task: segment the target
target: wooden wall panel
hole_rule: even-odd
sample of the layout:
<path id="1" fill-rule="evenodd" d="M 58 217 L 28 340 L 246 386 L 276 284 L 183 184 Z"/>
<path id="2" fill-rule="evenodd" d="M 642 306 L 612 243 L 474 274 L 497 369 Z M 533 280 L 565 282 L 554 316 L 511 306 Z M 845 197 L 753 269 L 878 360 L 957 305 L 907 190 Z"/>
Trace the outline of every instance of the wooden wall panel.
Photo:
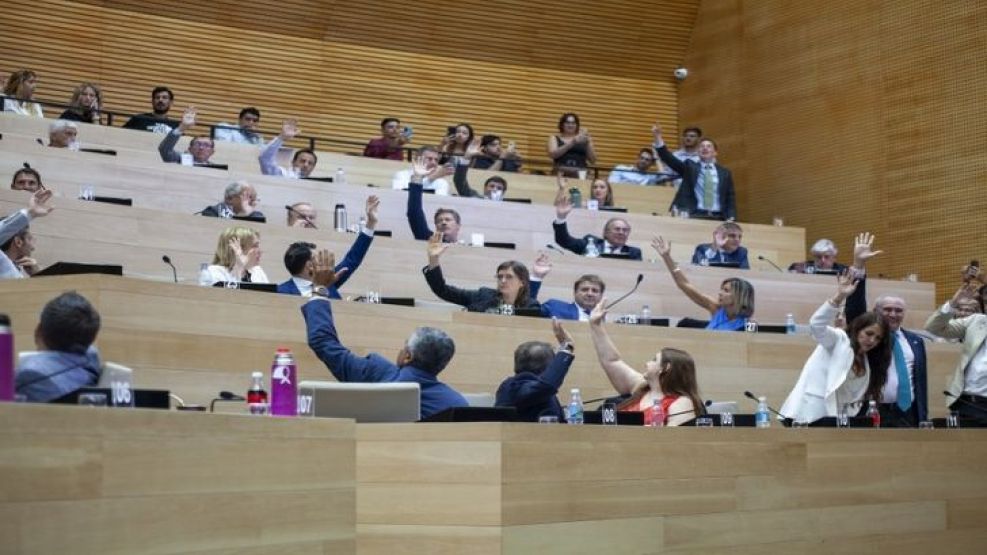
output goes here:
<path id="1" fill-rule="evenodd" d="M 434 0 L 397 2 L 288 1 L 274 5 L 260 1 L 200 3 L 97 1 L 81 3 L 56 0 L 12 1 L 0 17 L 5 31 L 0 43 L 5 52 L 5 72 L 28 66 L 41 73 L 40 98 L 66 102 L 74 85 L 85 79 L 103 84 L 108 109 L 128 112 L 147 111 L 149 90 L 160 83 L 170 85 L 176 93 L 176 110 L 193 103 L 206 122 L 233 121 L 241 106 L 256 105 L 263 113 L 262 127 L 273 131 L 283 117 L 294 116 L 301 120 L 303 132 L 363 142 L 377 134 L 379 118 L 394 114 L 416 128 L 415 144 L 437 143 L 447 126 L 465 120 L 480 133 L 496 133 L 515 141 L 526 157 L 545 159 L 545 143 L 562 112 L 575 110 L 595 137 L 602 165 L 633 161 L 637 150 L 650 140 L 650 123 L 657 114 L 672 122 L 677 109 L 677 85 L 671 74 L 685 53 L 698 4 L 698 0 L 664 0 L 645 9 L 629 0 L 600 4 L 585 0 L 531 4 L 518 1 L 495 5 L 473 1 L 450 4 Z"/>
<path id="2" fill-rule="evenodd" d="M 743 221 L 766 222 L 778 214 L 790 225 L 806 227 L 807 248 L 819 236 L 835 240 L 848 261 L 854 232 L 874 231 L 886 254 L 873 262 L 873 270 L 896 279 L 915 272 L 922 281 L 936 281 L 939 300 L 949 297 L 958 285 L 959 268 L 972 258 L 987 259 L 987 254 L 979 243 L 987 230 L 983 214 L 987 207 L 980 189 L 987 174 L 987 117 L 982 110 L 987 69 L 982 60 L 987 34 L 987 8 L 980 2 L 915 0 L 894 3 L 841 1 L 825 3 L 731 1 L 702 3 L 686 64 L 692 73 L 681 89 L 680 125 L 699 124 L 720 142 L 721 159 L 737 173 L 739 208 Z"/>

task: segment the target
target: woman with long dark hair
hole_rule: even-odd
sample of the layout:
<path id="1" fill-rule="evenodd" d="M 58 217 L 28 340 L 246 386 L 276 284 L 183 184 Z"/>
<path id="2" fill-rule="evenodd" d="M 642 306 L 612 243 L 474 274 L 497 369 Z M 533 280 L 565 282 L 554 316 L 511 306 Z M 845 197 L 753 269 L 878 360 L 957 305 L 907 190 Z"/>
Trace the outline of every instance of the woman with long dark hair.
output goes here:
<path id="1" fill-rule="evenodd" d="M 892 339 L 887 323 L 876 312 L 866 312 L 853 319 L 845 330 L 832 326 L 842 302 L 856 290 L 857 282 L 847 272 L 839 277 L 836 294 L 820 306 L 810 319 L 810 331 L 818 345 L 806 362 L 795 386 L 779 412 L 796 421 L 811 422 L 827 416 L 837 416 L 844 407 L 850 416 L 860 412 L 869 400 L 881 401 L 881 394 L 891 359 Z"/>
<path id="2" fill-rule="evenodd" d="M 702 414 L 703 404 L 699 392 L 694 361 L 690 354 L 680 349 L 665 347 L 660 350 L 652 361 L 647 361 L 645 372 L 639 372 L 623 361 L 604 326 L 606 299 L 602 299 L 590 314 L 590 329 L 595 349 L 600 363 L 617 393 L 630 396 L 617 409 L 645 412 L 651 408 L 657 399 L 666 415 L 664 425 L 677 426 Z"/>

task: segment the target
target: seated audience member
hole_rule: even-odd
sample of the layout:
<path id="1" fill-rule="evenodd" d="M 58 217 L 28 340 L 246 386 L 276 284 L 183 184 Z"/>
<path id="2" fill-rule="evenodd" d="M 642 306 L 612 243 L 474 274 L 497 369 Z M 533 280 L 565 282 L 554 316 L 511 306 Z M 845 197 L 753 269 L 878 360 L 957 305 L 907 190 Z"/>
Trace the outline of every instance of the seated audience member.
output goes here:
<path id="1" fill-rule="evenodd" d="M 135 115 L 126 122 L 123 127 L 129 129 L 133 129 L 165 134 L 170 132 L 178 126 L 179 122 L 168 118 L 167 116 L 174 99 L 173 93 L 168 87 L 158 86 L 153 89 L 151 97 L 152 103 L 152 112 Z"/>
<path id="2" fill-rule="evenodd" d="M 743 234 L 742 228 L 738 224 L 731 222 L 725 222 L 714 230 L 712 243 L 696 245 L 691 263 L 704 266 L 720 264 L 738 264 L 740 269 L 749 269 L 748 252 L 745 247 L 740 246 Z"/>
<path id="3" fill-rule="evenodd" d="M 613 193 L 611 185 L 605 180 L 599 178 L 593 180 L 590 189 L 588 200 L 594 200 L 597 202 L 597 206 L 602 208 L 614 206 Z"/>
<path id="4" fill-rule="evenodd" d="M 671 244 L 658 235 L 652 242 L 652 246 L 664 261 L 678 288 L 692 301 L 709 312 L 712 318 L 704 329 L 722 331 L 743 331 L 749 318 L 753 316 L 755 298 L 753 286 L 745 280 L 738 278 L 728 278 L 722 282 L 717 298 L 703 294 L 689 282 L 670 254 Z"/>
<path id="5" fill-rule="evenodd" d="M 178 127 L 166 134 L 158 146 L 159 154 L 164 162 L 173 163 L 182 163 L 182 155 L 175 150 L 175 146 L 185 131 L 196 125 L 197 110 L 193 107 L 188 107 L 184 113 Z M 194 137 L 189 144 L 188 153 L 192 155 L 194 165 L 211 165 L 210 159 L 214 152 L 214 142 L 209 136 L 200 135 Z"/>
<path id="6" fill-rule="evenodd" d="M 958 317 L 961 302 L 968 300 L 978 293 L 976 285 L 968 283 L 961 287 L 950 300 L 945 303 L 928 318 L 925 328 L 927 331 L 943 338 L 961 340 L 963 344 L 962 354 L 947 385 L 947 391 L 952 395 L 950 409 L 959 412 L 961 417 L 983 420 L 987 420 L 987 359 L 984 346 L 987 339 L 987 315 L 979 312 L 962 317 Z"/>
<path id="7" fill-rule="evenodd" d="M 403 134 L 400 128 L 400 120 L 396 118 L 392 118 L 388 117 L 383 119 L 380 125 L 381 133 L 381 137 L 370 140 L 363 151 L 363 156 L 383 159 L 398 160 L 403 160 L 403 145 L 410 141 L 407 131 Z"/>
<path id="8" fill-rule="evenodd" d="M 103 370 L 98 351 L 93 345 L 100 329 L 101 321 L 99 313 L 84 297 L 73 291 L 61 294 L 45 304 L 34 334 L 35 343 L 39 352 L 26 358 L 19 366 L 15 378 L 16 393 L 23 395 L 31 402 L 50 402 L 87 386 L 95 386 Z"/>
<path id="9" fill-rule="evenodd" d="M 511 142 L 505 150 L 502 146 L 501 139 L 498 135 L 484 135 L 481 139 L 478 151 L 470 155 L 470 167 L 483 170 L 510 172 L 518 172 L 522 165 L 522 157 L 517 153 L 515 144 Z"/>
<path id="10" fill-rule="evenodd" d="M 447 166 L 438 165 L 439 153 L 433 146 L 422 146 L 417 150 L 416 160 L 422 160 L 428 173 L 422 180 L 423 190 L 431 190 L 437 195 L 449 195 L 449 183 L 442 177 L 449 175 L 450 171 Z M 413 173 L 413 169 L 405 169 L 395 173 L 392 179 L 392 189 L 399 190 L 407 189 Z"/>
<path id="11" fill-rule="evenodd" d="M 456 164 L 455 172 L 453 178 L 458 195 L 462 197 L 477 198 L 482 198 L 490 200 L 498 201 L 502 200 L 507 188 L 507 183 L 505 179 L 499 176 L 491 176 L 484 183 L 483 195 L 471 188 L 467 180 L 467 174 L 470 168 L 465 159 L 460 159 Z"/>
<path id="12" fill-rule="evenodd" d="M 434 232 L 429 228 L 424 212 L 422 199 L 423 195 L 423 189 L 422 182 L 429 173 L 425 160 L 418 159 L 412 164 L 412 176 L 408 186 L 408 196 L 406 214 L 414 238 L 418 240 L 429 240 Z M 448 243 L 458 243 L 461 226 L 461 219 L 458 212 L 449 208 L 439 208 L 434 215 L 434 222 L 437 232 L 441 233 L 442 241 Z"/>
<path id="13" fill-rule="evenodd" d="M 601 299 L 593 310 L 589 321 L 592 340 L 600 363 L 613 387 L 621 395 L 630 395 L 630 398 L 620 404 L 617 410 L 645 412 L 646 423 L 650 415 L 650 410 L 656 402 L 662 407 L 665 417 L 664 426 L 678 426 L 701 415 L 704 407 L 699 393 L 694 360 L 687 352 L 672 348 L 663 348 L 657 352 L 653 361 L 646 362 L 645 373 L 638 372 L 624 361 L 605 328 L 604 321 L 606 316 L 605 299 Z"/>
<path id="14" fill-rule="evenodd" d="M 541 311 L 543 316 L 566 320 L 588 321 L 590 313 L 599 301 L 605 291 L 605 284 L 601 278 L 594 274 L 584 274 L 575 281 L 573 287 L 573 302 L 568 302 L 557 299 L 550 299 L 541 303 Z M 531 280 L 533 284 L 541 282 L 551 268 L 546 255 L 544 261 L 541 256 L 533 266 Z"/>
<path id="15" fill-rule="evenodd" d="M 787 270 L 792 273 L 806 273 L 811 274 L 819 272 L 834 273 L 842 273 L 848 268 L 844 265 L 836 262 L 836 257 L 839 251 L 833 241 L 824 238 L 815 242 L 810 250 L 813 259 L 803 262 L 792 263 Z"/>
<path id="16" fill-rule="evenodd" d="M 269 279 L 259 264 L 262 252 L 260 246 L 260 238 L 259 233 L 252 229 L 240 226 L 232 226 L 227 228 L 220 234 L 212 263 L 204 269 L 200 276 L 199 285 L 210 286 L 219 282 L 269 283 Z"/>
<path id="17" fill-rule="evenodd" d="M 13 73 L 8 77 L 3 89 L 3 111 L 15 113 L 21 115 L 43 118 L 44 116 L 41 105 L 32 101 L 39 80 L 36 73 L 31 70 L 23 69 Z"/>
<path id="18" fill-rule="evenodd" d="M 905 299 L 894 295 L 883 295 L 875 301 L 873 310 L 887 323 L 891 336 L 893 356 L 886 368 L 875 370 L 873 359 L 871 363 L 872 371 L 880 371 L 884 377 L 881 393 L 877 404 L 882 420 L 882 427 L 913 427 L 928 418 L 928 367 L 925 347 L 922 336 L 901 327 L 907 311 Z M 856 276 L 861 277 L 855 290 L 847 299 L 845 308 L 846 320 L 851 322 L 859 315 L 867 312 L 866 289 L 866 262 L 883 251 L 872 251 L 874 236 L 869 233 L 862 233 L 855 237 L 853 271 Z"/>
<path id="19" fill-rule="evenodd" d="M 642 260 L 642 254 L 640 249 L 626 244 L 631 228 L 628 222 L 622 218 L 611 218 L 605 224 L 602 238 L 589 234 L 577 239 L 570 235 L 567 228 L 566 218 L 573 209 L 564 181 L 560 176 L 559 181 L 559 187 L 555 201 L 557 218 L 553 223 L 555 242 L 565 249 L 581 255 L 587 254 L 587 249 L 591 243 L 590 254 L 594 251 L 598 254 L 612 254 L 625 256 L 631 260 Z"/>
<path id="20" fill-rule="evenodd" d="M 316 221 L 318 216 L 318 212 L 310 203 L 304 202 L 300 202 L 289 206 L 287 212 L 287 223 L 288 227 L 298 227 L 316 229 Z"/>
<path id="21" fill-rule="evenodd" d="M 49 124 L 49 147 L 56 148 L 65 148 L 78 149 L 79 145 L 78 140 L 78 127 L 74 122 L 65 120 L 57 120 Z"/>
<path id="22" fill-rule="evenodd" d="M 499 385 L 496 395 L 495 407 L 515 407 L 521 421 L 537 422 L 540 416 L 556 416 L 561 422 L 564 418 L 562 407 L 556 395 L 564 380 L 574 359 L 574 344 L 572 338 L 558 320 L 553 320 L 552 325 L 554 334 L 559 346 L 555 352 L 550 344 L 540 341 L 527 341 L 518 346 L 514 353 L 514 375 L 506 379 Z"/>
<path id="23" fill-rule="evenodd" d="M 0 220 L 0 279 L 13 279 L 27 277 L 37 271 L 37 264 L 30 256 L 34 249 L 33 238 L 29 230 L 30 220 L 48 215 L 54 208 L 51 202 L 54 193 L 49 190 L 38 190 L 32 194 L 28 208 L 19 210 Z"/>
<path id="24" fill-rule="evenodd" d="M 806 362 L 797 382 L 779 412 L 799 422 L 812 422 L 827 416 L 834 417 L 845 407 L 848 415 L 852 416 L 866 410 L 867 401 L 880 399 L 888 365 L 891 360 L 891 333 L 886 322 L 873 312 L 866 312 L 855 317 L 845 329 L 832 326 L 842 303 L 856 290 L 857 282 L 849 272 L 840 275 L 835 295 L 820 306 L 810 319 L 810 332 L 818 345 Z"/>
<path id="25" fill-rule="evenodd" d="M 317 157 L 314 151 L 310 149 L 300 149 L 295 152 L 292 158 L 292 168 L 285 168 L 277 165 L 276 158 L 279 149 L 285 141 L 289 140 L 298 135 L 299 131 L 296 120 L 285 120 L 282 124 L 282 132 L 266 146 L 262 150 L 259 156 L 259 161 L 263 175 L 272 175 L 290 178 L 308 178 L 317 164 Z"/>
<path id="26" fill-rule="evenodd" d="M 559 134 L 550 136 L 547 145 L 547 154 L 553 160 L 556 173 L 561 176 L 568 177 L 577 177 L 580 170 L 585 170 L 588 165 L 596 163 L 596 155 L 593 140 L 588 131 L 580 127 L 580 121 L 578 115 L 573 113 L 565 113 L 560 117 L 558 125 Z"/>
<path id="27" fill-rule="evenodd" d="M 699 144 L 700 163 L 689 160 L 681 161 L 669 151 L 663 140 L 660 123 L 653 125 L 654 145 L 659 157 L 671 170 L 680 175 L 682 179 L 673 201 L 673 208 L 686 212 L 691 216 L 705 217 L 724 220 L 736 220 L 736 200 L 732 174 L 729 169 L 717 163 L 717 145 L 711 138 L 703 138 Z"/>
<path id="28" fill-rule="evenodd" d="M 225 123 L 218 124 L 224 127 L 217 127 L 214 134 L 215 140 L 229 142 L 262 146 L 264 142 L 263 138 L 257 130 L 261 116 L 259 110 L 253 107 L 246 107 L 241 110 L 238 117 L 238 124 L 235 126 Z"/>
<path id="29" fill-rule="evenodd" d="M 12 178 L 11 187 L 12 190 L 20 190 L 33 193 L 45 189 L 38 171 L 25 164 L 25 167 L 16 171 Z"/>
<path id="30" fill-rule="evenodd" d="M 513 314 L 514 308 L 541 308 L 532 293 L 528 270 L 522 263 L 512 260 L 501 263 L 496 270 L 497 289 L 483 287 L 473 290 L 462 289 L 446 284 L 440 264 L 440 257 L 450 245 L 444 242 L 441 232 L 435 232 L 428 243 L 428 265 L 422 269 L 428 285 L 434 294 L 445 301 L 465 307 L 469 312 L 487 312 Z"/>
<path id="31" fill-rule="evenodd" d="M 264 214 L 255 209 L 259 201 L 255 188 L 245 181 L 237 181 L 227 185 L 224 191 L 224 201 L 215 205 L 207 207 L 199 213 L 204 216 L 230 219 L 234 217 L 254 219 L 258 220 L 264 218 Z"/>
<path id="32" fill-rule="evenodd" d="M 64 111 L 58 118 L 62 120 L 76 121 L 95 124 L 100 124 L 100 111 L 103 104 L 101 89 L 95 83 L 84 82 L 74 89 L 70 102 L 70 107 Z"/>
<path id="33" fill-rule="evenodd" d="M 610 173 L 607 180 L 609 184 L 624 183 L 643 185 L 654 185 L 669 180 L 675 174 L 663 172 L 660 163 L 658 168 L 653 168 L 656 162 L 654 151 L 650 148 L 642 148 L 639 152 L 638 161 L 633 165 L 617 165 Z"/>
<path id="34" fill-rule="evenodd" d="M 290 245 L 284 255 L 284 263 L 287 270 L 292 277 L 288 280 L 279 284 L 277 289 L 278 293 L 308 297 L 312 295 L 313 280 L 315 269 L 316 244 L 308 242 L 295 242 Z M 329 298 L 340 299 L 339 289 L 358 269 L 371 245 L 378 220 L 377 213 L 380 201 L 377 196 L 369 196 L 366 205 L 366 215 L 367 223 L 340 264 L 336 265 L 334 271 L 337 279 L 328 291 Z"/>
<path id="35" fill-rule="evenodd" d="M 446 164 L 452 162 L 457 162 L 461 159 L 468 158 L 471 154 L 478 153 L 480 149 L 474 148 L 474 131 L 471 125 L 467 123 L 461 123 L 447 128 L 447 135 L 443 137 L 439 147 L 440 155 L 440 164 Z"/>
<path id="36" fill-rule="evenodd" d="M 451 360 L 455 351 L 455 343 L 443 330 L 427 327 L 418 327 L 406 341 L 398 354 L 396 364 L 375 353 L 360 358 L 341 344 L 333 320 L 332 303 L 328 301 L 328 290 L 335 282 L 333 257 L 325 250 L 316 254 L 313 296 L 302 308 L 307 330 L 308 345 L 339 382 L 412 382 L 420 384 L 421 416 L 426 418 L 451 407 L 465 407 L 469 404 L 462 395 L 439 380 L 438 376 Z"/>

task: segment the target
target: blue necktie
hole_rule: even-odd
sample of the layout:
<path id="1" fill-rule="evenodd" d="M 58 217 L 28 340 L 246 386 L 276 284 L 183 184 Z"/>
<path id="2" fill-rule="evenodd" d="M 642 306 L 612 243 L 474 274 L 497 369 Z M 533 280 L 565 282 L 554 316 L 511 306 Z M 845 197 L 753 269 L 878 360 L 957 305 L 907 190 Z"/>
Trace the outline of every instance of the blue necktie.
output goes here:
<path id="1" fill-rule="evenodd" d="M 903 351 L 896 334 L 893 343 L 893 354 L 894 366 L 896 367 L 898 379 L 897 394 L 897 406 L 903 411 L 907 411 L 912 404 L 912 395 L 909 374 Z"/>

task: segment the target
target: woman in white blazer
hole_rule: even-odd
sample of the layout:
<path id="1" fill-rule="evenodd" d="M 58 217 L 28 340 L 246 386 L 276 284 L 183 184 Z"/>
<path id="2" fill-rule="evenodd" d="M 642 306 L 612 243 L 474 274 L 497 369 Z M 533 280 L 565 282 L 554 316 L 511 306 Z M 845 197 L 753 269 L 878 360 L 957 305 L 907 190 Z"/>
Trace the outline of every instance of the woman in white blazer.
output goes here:
<path id="1" fill-rule="evenodd" d="M 874 312 L 864 313 L 852 321 L 846 330 L 831 326 L 841 304 L 856 288 L 857 282 L 846 273 L 839 277 L 836 295 L 822 304 L 810 319 L 810 331 L 818 345 L 806 362 L 795 386 L 779 412 L 796 421 L 811 422 L 827 416 L 836 416 L 841 407 L 847 405 L 847 414 L 854 415 L 860 411 L 863 403 L 870 399 L 879 401 L 891 355 L 891 337 L 886 323 Z"/>

